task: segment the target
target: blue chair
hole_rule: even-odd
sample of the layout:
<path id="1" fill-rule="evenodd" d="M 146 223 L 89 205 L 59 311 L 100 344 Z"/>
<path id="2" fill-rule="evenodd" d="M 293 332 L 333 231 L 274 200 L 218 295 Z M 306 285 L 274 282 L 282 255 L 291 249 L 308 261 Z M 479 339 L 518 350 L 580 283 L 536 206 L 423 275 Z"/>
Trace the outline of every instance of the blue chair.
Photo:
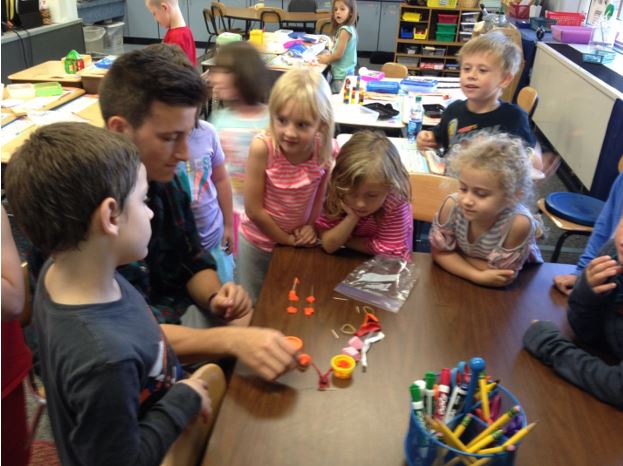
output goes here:
<path id="1" fill-rule="evenodd" d="M 539 208 L 557 227 L 563 231 L 556 243 L 554 251 L 551 258 L 551 262 L 557 262 L 564 242 L 567 238 L 573 235 L 579 235 L 588 236 L 592 233 L 593 227 L 603 207 L 604 202 L 598 199 L 583 194 L 568 192 L 554 192 L 541 199 L 537 203 Z"/>

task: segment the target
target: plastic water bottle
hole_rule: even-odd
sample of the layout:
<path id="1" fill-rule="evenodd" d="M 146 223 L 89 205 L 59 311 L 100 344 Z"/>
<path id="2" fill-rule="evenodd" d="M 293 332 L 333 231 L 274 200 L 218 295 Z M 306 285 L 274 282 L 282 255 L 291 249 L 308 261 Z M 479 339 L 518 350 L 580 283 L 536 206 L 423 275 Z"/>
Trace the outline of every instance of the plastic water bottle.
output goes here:
<path id="1" fill-rule="evenodd" d="M 422 127 L 423 116 L 424 112 L 421 100 L 421 96 L 416 96 L 414 103 L 412 102 L 407 130 L 408 141 L 414 143 L 416 142 L 416 138 Z"/>

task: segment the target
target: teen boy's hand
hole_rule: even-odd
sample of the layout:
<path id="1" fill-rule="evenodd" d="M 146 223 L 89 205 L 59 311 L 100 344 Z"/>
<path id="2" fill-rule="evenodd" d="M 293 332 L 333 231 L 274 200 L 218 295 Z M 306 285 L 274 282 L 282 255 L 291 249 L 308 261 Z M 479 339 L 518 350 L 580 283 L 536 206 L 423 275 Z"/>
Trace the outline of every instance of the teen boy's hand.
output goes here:
<path id="1" fill-rule="evenodd" d="M 561 274 L 563 275 L 558 275 L 554 277 L 554 282 L 555 288 L 564 294 L 568 296 L 570 295 L 577 281 L 578 276 L 574 274 Z"/>
<path id="2" fill-rule="evenodd" d="M 247 366 L 258 374 L 263 378 L 270 381 L 275 379 L 287 371 L 296 367 L 295 355 L 296 351 L 281 332 L 273 329 L 253 327 L 237 329 L 236 340 L 231 342 L 231 349 L 235 356 Z"/>
<path id="3" fill-rule="evenodd" d="M 592 260 L 586 268 L 586 278 L 589 285 L 592 289 L 594 293 L 599 294 L 608 292 L 617 287 L 616 283 L 610 282 L 608 280 L 618 274 L 623 272 L 623 268 L 610 256 L 601 256 Z"/>
<path id="4" fill-rule="evenodd" d="M 208 383 L 204 380 L 191 378 L 189 379 L 182 380 L 177 383 L 185 384 L 195 391 L 201 398 L 201 406 L 199 414 L 203 418 L 204 422 L 208 422 L 212 414 L 212 409 L 211 400 L 209 396 L 208 387 Z"/>
<path id="5" fill-rule="evenodd" d="M 418 148 L 423 149 L 432 149 L 437 148 L 437 144 L 434 133 L 432 131 L 424 130 L 418 133 L 416 140 L 416 144 Z"/>
<path id="6" fill-rule="evenodd" d="M 214 296 L 210 303 L 210 311 L 228 321 L 240 318 L 252 311 L 252 302 L 248 294 L 242 287 L 231 282 L 224 284 Z"/>

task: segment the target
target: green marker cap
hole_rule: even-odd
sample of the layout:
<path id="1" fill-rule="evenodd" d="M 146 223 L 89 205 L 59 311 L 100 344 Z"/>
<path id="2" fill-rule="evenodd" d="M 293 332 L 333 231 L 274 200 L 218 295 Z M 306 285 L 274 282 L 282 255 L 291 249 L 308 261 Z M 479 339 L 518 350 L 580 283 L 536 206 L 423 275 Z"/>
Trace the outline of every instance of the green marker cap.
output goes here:
<path id="1" fill-rule="evenodd" d="M 421 401 L 421 394 L 419 386 L 414 383 L 410 386 L 410 389 L 412 402 L 417 402 Z"/>
<path id="2" fill-rule="evenodd" d="M 429 371 L 425 373 L 426 389 L 433 389 L 434 385 L 436 381 L 436 375 L 433 371 Z"/>

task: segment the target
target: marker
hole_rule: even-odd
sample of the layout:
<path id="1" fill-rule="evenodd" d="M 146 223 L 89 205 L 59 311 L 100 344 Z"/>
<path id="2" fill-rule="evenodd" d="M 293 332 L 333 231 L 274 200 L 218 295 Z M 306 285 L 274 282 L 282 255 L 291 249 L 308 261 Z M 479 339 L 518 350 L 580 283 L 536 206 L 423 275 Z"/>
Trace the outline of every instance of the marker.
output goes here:
<path id="1" fill-rule="evenodd" d="M 497 429 L 498 429 L 516 416 L 520 413 L 520 406 L 516 405 L 507 411 L 495 421 L 486 428 L 479 434 L 471 440 L 468 444 L 468 448 L 477 442 L 482 438 Z"/>
<path id="2" fill-rule="evenodd" d="M 479 376 L 479 385 L 481 396 L 481 403 L 484 420 L 486 422 L 489 424 L 491 423 L 490 409 L 488 396 L 486 386 L 486 380 L 485 376 L 482 372 Z"/>
<path id="3" fill-rule="evenodd" d="M 468 413 L 469 414 L 465 415 L 459 424 L 453 432 L 456 437 L 459 438 L 463 433 L 467 427 L 470 423 L 473 417 L 472 415 Z"/>
<path id="4" fill-rule="evenodd" d="M 441 372 L 440 380 L 440 384 L 438 386 L 438 395 L 436 407 L 435 412 L 435 419 L 436 419 L 442 422 L 444 421 L 448 405 L 449 391 L 450 377 L 451 373 L 449 368 L 443 368 Z"/>
<path id="5" fill-rule="evenodd" d="M 499 417 L 501 408 L 501 396 L 498 392 L 492 399 L 490 405 L 491 403 L 491 421 L 495 420 Z"/>
<path id="6" fill-rule="evenodd" d="M 452 421 L 462 407 L 465 397 L 467 393 L 468 385 L 464 383 L 455 386 L 450 397 L 447 410 L 444 419 L 444 423 L 448 424 Z"/>
<path id="7" fill-rule="evenodd" d="M 486 365 L 484 359 L 479 357 L 475 357 L 470 360 L 469 364 L 470 368 L 470 379 L 466 396 L 464 404 L 462 410 L 462 414 L 465 414 L 472 410 L 473 404 L 473 399 L 479 379 L 479 374 L 484 370 Z"/>
<path id="8" fill-rule="evenodd" d="M 425 407 L 427 415 L 432 417 L 434 410 L 434 398 L 433 400 L 434 390 L 433 388 L 434 386 L 436 378 L 435 372 L 427 371 L 424 378 L 426 383 L 425 395 L 426 395 L 425 401 L 426 399 Z"/>
<path id="9" fill-rule="evenodd" d="M 426 431 L 426 426 L 424 418 L 424 408 L 423 403 L 421 399 L 421 391 L 419 386 L 414 382 L 410 387 L 411 396 L 412 402 L 412 406 L 416 417 L 421 424 L 422 429 Z M 427 441 L 424 435 L 418 435 L 419 439 L 418 446 L 419 444 L 420 457 L 425 458 L 428 453 Z"/>

